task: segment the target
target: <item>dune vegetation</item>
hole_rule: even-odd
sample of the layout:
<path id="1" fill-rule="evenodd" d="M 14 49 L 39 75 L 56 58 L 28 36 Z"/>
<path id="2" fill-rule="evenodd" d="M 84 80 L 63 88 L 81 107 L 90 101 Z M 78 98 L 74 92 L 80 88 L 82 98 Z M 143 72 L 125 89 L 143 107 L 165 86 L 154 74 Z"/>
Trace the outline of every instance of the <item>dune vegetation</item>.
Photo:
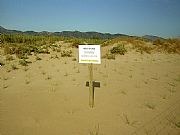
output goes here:
<path id="1" fill-rule="evenodd" d="M 123 36 L 110 39 L 92 38 L 85 39 L 83 38 L 73 38 L 57 36 L 49 36 L 17 34 L 2 34 L 0 45 L 0 134 L 5 135 L 22 135 L 26 134 L 33 135 L 62 135 L 72 135 L 76 134 L 81 135 L 107 135 L 111 134 L 116 135 L 135 135 L 153 135 L 157 134 L 162 135 L 179 135 L 180 131 L 180 119 L 179 115 L 180 111 L 180 72 L 179 68 L 180 62 L 180 39 L 157 39 L 153 41 L 138 37 Z M 89 92 L 85 82 L 89 80 L 88 64 L 78 64 L 78 46 L 82 44 L 97 44 L 101 45 L 101 64 L 93 65 L 94 80 L 100 82 L 100 88 L 95 88 L 95 108 L 89 108 Z"/>

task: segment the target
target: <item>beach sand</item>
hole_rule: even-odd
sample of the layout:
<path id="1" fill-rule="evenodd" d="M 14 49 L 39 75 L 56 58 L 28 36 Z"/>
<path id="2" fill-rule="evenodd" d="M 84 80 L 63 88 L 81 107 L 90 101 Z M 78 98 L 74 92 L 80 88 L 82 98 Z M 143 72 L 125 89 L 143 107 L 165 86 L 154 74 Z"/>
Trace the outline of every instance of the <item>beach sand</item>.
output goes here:
<path id="1" fill-rule="evenodd" d="M 89 108 L 89 88 L 84 85 L 88 79 L 88 64 L 78 64 L 78 48 L 72 48 L 73 53 L 73 57 L 61 57 L 60 53 L 56 52 L 52 52 L 49 54 L 41 54 L 37 55 L 43 60 L 36 60 L 33 55 L 28 58 L 32 63 L 25 67 L 18 64 L 17 59 L 6 63 L 6 65 L 0 67 L 0 134 L 3 135 L 134 135 L 180 135 L 180 56 L 177 54 L 167 54 L 163 53 L 141 54 L 134 51 L 130 51 L 124 55 L 117 55 L 115 60 L 102 59 L 101 64 L 93 65 L 94 80 L 101 82 L 101 88 L 95 88 L 95 108 Z M 17 65 L 18 69 L 11 69 L 12 62 Z M 102 55 L 106 52 L 107 48 L 102 46 Z"/>

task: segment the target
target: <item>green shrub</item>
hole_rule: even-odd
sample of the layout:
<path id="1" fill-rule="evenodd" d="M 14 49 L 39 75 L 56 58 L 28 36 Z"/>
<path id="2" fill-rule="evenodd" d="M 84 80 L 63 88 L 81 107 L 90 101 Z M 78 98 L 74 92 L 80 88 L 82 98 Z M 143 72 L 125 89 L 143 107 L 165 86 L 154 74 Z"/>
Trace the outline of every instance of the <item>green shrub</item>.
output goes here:
<path id="1" fill-rule="evenodd" d="M 118 45 L 113 47 L 110 51 L 112 54 L 117 54 L 124 55 L 127 51 L 125 47 L 123 46 L 125 45 L 118 44 Z"/>

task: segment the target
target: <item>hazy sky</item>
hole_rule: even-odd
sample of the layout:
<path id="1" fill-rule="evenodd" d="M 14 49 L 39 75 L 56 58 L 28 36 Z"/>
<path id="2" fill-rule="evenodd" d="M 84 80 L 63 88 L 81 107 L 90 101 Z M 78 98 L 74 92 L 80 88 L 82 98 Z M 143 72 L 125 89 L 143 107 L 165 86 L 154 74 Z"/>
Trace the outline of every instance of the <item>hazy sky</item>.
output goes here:
<path id="1" fill-rule="evenodd" d="M 76 30 L 81 31 L 93 31 L 113 33 L 118 33 L 141 36 L 147 34 L 155 35 L 165 37 L 173 37 L 180 36 L 180 0 L 0 0 L 0 25 L 6 28 L 10 29 L 14 29 L 26 31 L 26 30 L 43 31 L 43 30 L 52 31 Z"/>

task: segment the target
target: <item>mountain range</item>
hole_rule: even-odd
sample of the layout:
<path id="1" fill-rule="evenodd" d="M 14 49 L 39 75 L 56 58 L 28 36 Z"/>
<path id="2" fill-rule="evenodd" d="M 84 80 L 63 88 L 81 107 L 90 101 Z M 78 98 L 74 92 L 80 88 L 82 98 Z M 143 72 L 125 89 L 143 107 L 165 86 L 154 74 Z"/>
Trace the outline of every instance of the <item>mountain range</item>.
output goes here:
<path id="1" fill-rule="evenodd" d="M 73 31 L 69 31 L 55 32 L 41 31 L 43 32 L 27 31 L 11 30 L 5 28 L 1 26 L 0 27 L 0 33 L 3 34 L 22 34 L 33 35 L 52 36 L 61 36 L 65 37 L 82 38 L 99 39 L 110 39 L 118 37 L 133 37 L 128 35 L 122 34 L 113 34 L 107 33 L 91 32 L 87 32 Z M 157 36 L 149 35 L 144 35 L 146 36 L 141 37 L 150 41 L 153 41 L 157 39 L 164 39 L 162 38 Z"/>

